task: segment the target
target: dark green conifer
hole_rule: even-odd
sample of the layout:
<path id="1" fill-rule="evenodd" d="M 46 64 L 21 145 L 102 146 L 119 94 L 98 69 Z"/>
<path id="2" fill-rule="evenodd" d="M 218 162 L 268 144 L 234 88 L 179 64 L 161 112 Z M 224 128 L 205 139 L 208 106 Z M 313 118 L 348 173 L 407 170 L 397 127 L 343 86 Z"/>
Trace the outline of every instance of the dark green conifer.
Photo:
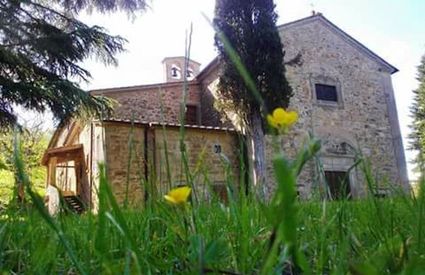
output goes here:
<path id="1" fill-rule="evenodd" d="M 126 40 L 121 37 L 109 35 L 106 30 L 98 26 L 89 26 L 78 20 L 77 15 L 84 10 L 95 10 L 101 12 L 109 12 L 120 10 L 130 12 L 145 9 L 145 0 L 61 0 L 57 1 L 41 0 L 0 0 L 0 127 L 9 127 L 15 125 L 17 121 L 15 109 L 20 106 L 26 109 L 42 112 L 50 110 L 58 121 L 62 121 L 71 115 L 99 115 L 103 112 L 111 111 L 111 102 L 104 98 L 91 96 L 80 88 L 76 81 L 87 81 L 90 77 L 90 73 L 80 65 L 88 58 L 93 57 L 107 64 L 116 64 L 115 55 L 123 50 L 123 44 Z"/>
<path id="2" fill-rule="evenodd" d="M 283 47 L 276 25 L 277 15 L 275 11 L 275 6 L 272 0 L 217 0 L 214 23 L 217 30 L 222 33 L 216 34 L 215 43 L 218 49 L 221 68 L 218 90 L 222 100 L 231 103 L 233 109 L 241 120 L 249 141 L 253 158 L 254 184 L 264 182 L 265 178 L 264 133 L 266 129 L 265 115 L 272 112 L 277 107 L 287 107 L 292 94 L 292 90 L 285 77 L 285 70 L 283 60 L 284 56 Z M 248 72 L 258 94 L 253 93 L 253 89 L 247 83 L 226 49 L 226 45 L 221 38 L 221 34 L 225 36 L 241 62 Z"/>

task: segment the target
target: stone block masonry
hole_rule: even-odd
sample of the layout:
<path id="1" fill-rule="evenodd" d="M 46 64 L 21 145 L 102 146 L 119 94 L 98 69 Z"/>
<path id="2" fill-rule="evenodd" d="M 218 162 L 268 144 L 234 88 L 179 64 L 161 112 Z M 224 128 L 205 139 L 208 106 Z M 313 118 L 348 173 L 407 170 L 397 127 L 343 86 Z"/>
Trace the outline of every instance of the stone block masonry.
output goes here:
<path id="1" fill-rule="evenodd" d="M 187 185 L 190 177 L 200 197 L 208 196 L 209 187 L 219 186 L 224 187 L 230 180 L 237 191 L 239 176 L 239 143 L 237 135 L 234 131 L 216 130 L 194 127 L 185 129 L 184 140 L 186 151 L 186 158 L 182 157 L 180 141 L 180 128 L 176 126 L 155 126 L 137 123 L 132 124 L 127 122 L 110 121 L 103 123 L 105 135 L 105 154 L 108 172 L 108 179 L 118 202 L 123 205 L 127 193 L 130 206 L 142 206 L 147 196 L 155 196 L 160 198 L 171 188 L 181 185 Z M 187 161 L 188 174 L 185 167 L 185 161 Z"/>

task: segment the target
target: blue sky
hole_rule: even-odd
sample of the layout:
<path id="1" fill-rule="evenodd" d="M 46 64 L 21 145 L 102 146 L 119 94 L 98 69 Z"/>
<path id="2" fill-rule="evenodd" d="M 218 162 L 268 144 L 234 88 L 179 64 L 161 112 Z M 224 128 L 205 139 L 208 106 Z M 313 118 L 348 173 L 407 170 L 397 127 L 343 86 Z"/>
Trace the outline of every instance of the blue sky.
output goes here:
<path id="1" fill-rule="evenodd" d="M 167 56 L 184 55 L 184 46 L 185 32 L 192 21 L 194 30 L 192 40 L 191 58 L 205 65 L 214 58 L 216 54 L 213 44 L 214 32 L 202 16 L 201 12 L 212 18 L 215 4 L 215 0 L 151 0 L 151 9 L 129 21 L 125 14 L 101 15 L 83 15 L 81 19 L 90 24 L 96 24 L 106 27 L 112 34 L 120 34 L 129 40 L 126 53 L 119 55 L 119 67 L 106 67 L 92 61 L 87 61 L 85 65 L 92 73 L 93 78 L 90 84 L 82 84 L 88 89 L 134 85 L 162 82 L 163 77 L 161 60 Z M 408 124 L 410 124 L 409 107 L 412 101 L 412 90 L 417 87 L 416 74 L 416 67 L 425 51 L 425 0 L 279 0 L 275 0 L 280 24 L 302 18 L 311 15 L 312 9 L 322 13 L 335 24 L 400 70 L 401 71 L 393 75 L 393 83 L 395 91 L 400 123 L 404 138 L 409 133 Z M 406 156 L 411 160 L 413 153 L 407 151 Z M 407 143 L 405 138 L 404 142 L 405 148 Z"/>

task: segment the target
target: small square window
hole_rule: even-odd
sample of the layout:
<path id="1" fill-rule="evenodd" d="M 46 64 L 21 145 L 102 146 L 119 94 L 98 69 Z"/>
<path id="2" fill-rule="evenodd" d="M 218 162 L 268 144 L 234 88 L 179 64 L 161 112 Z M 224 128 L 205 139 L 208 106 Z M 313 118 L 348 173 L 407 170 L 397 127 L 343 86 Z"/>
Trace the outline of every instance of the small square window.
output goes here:
<path id="1" fill-rule="evenodd" d="M 318 100 L 325 101 L 334 102 L 338 102 L 338 96 L 336 86 L 331 85 L 319 84 L 315 84 L 316 99 Z"/>

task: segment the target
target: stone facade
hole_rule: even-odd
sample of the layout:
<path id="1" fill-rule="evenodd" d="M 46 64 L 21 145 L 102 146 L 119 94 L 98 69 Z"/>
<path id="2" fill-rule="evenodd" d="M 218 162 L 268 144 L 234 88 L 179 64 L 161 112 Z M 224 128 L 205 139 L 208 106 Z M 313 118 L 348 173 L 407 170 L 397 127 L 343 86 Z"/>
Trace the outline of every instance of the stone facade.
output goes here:
<path id="1" fill-rule="evenodd" d="M 363 196 L 366 188 L 361 170 L 352 166 L 360 155 L 370 160 L 374 174 L 382 183 L 386 178 L 389 183 L 408 189 L 405 162 L 391 80 L 391 75 L 398 70 L 334 25 L 323 16 L 319 14 L 280 26 L 279 31 L 284 45 L 286 63 L 300 54 L 300 63 L 287 65 L 287 77 L 294 91 L 289 107 L 299 112 L 299 120 L 289 134 L 283 138 L 281 146 L 289 156 L 294 156 L 309 133 L 322 140 L 322 148 L 317 161 L 308 163 L 298 180 L 298 187 L 301 197 L 309 198 L 317 186 L 323 182 L 325 173 L 345 173 L 349 179 L 351 196 Z M 223 184 L 227 179 L 223 170 L 223 155 L 228 162 L 235 175 L 235 182 L 239 182 L 239 145 L 237 131 L 222 129 L 229 126 L 235 128 L 230 122 L 231 112 L 221 115 L 215 108 L 219 100 L 215 89 L 218 79 L 219 64 L 217 58 L 198 74 L 199 64 L 189 60 L 188 64 L 195 75 L 186 83 L 174 77 L 174 67 L 183 68 L 186 61 L 183 57 L 164 58 L 166 83 L 91 91 L 92 95 L 102 95 L 115 99 L 118 103 L 114 116 L 102 124 L 91 122 L 87 127 L 80 126 L 79 136 L 75 143 L 83 144 L 86 161 L 86 173 L 90 182 L 88 185 L 92 195 L 85 198 L 95 207 L 97 200 L 94 191 L 97 187 L 97 162 L 105 160 L 108 165 L 108 175 L 118 200 L 123 202 L 128 182 L 131 204 L 140 205 L 145 197 L 157 193 L 163 193 L 171 187 L 187 183 L 180 151 L 179 130 L 181 103 L 186 92 L 186 112 L 196 112 L 196 125 L 185 125 L 185 143 L 189 168 L 197 185 L 204 186 L 208 183 Z M 269 137 L 266 137 L 267 144 L 268 178 L 266 185 L 269 195 L 273 193 L 275 185 L 271 163 L 272 152 Z M 50 148 L 61 146 L 73 135 L 65 126 L 57 131 L 56 137 Z M 335 100 L 325 100 L 319 94 L 319 87 L 332 87 Z M 155 183 L 151 190 L 141 183 Z"/>
<path id="2" fill-rule="evenodd" d="M 108 180 L 119 203 L 123 203 L 127 193 L 130 204 L 134 206 L 142 205 L 146 196 L 163 196 L 170 188 L 185 184 L 189 184 L 180 147 L 180 128 L 175 126 L 148 125 L 143 123 L 115 121 L 111 120 L 102 124 L 105 133 L 103 154 L 106 158 Z M 214 130 L 194 126 L 185 129 L 185 143 L 187 163 L 187 167 L 192 180 L 203 193 L 207 182 L 212 185 L 222 185 L 226 183 L 225 165 L 224 160 L 228 161 L 232 174 L 237 177 L 238 151 L 238 140 L 235 131 Z"/>
<path id="3" fill-rule="evenodd" d="M 212 130 L 201 128 L 186 128 L 184 141 L 187 154 L 188 169 L 195 185 L 198 186 L 199 192 L 203 192 L 208 189 L 206 185 L 225 187 L 231 176 L 234 180 L 232 182 L 236 188 L 238 184 L 239 150 L 239 144 L 237 135 L 234 131 L 218 130 Z M 155 165 L 157 178 L 160 183 L 162 194 L 171 186 L 176 186 L 187 183 L 187 174 L 181 152 L 180 147 L 180 129 L 176 127 L 164 129 L 158 128 L 154 128 L 155 142 Z M 167 158 L 168 158 L 170 177 L 170 182 L 167 178 Z M 227 173 L 226 168 L 230 169 Z"/>
<path id="4" fill-rule="evenodd" d="M 294 90 L 294 96 L 291 100 L 290 108 L 299 111 L 300 118 L 293 135 L 295 140 L 292 144 L 300 144 L 299 139 L 306 136 L 308 132 L 322 140 L 323 147 L 321 154 L 323 169 L 331 171 L 347 171 L 354 163 L 355 151 L 360 149 L 362 156 L 370 160 L 374 175 L 378 177 L 378 182 L 383 182 L 387 179 L 392 183 L 397 183 L 406 188 L 407 180 L 405 163 L 391 83 L 391 74 L 397 70 L 374 55 L 357 42 L 328 21 L 323 16 L 319 15 L 303 20 L 287 24 L 280 27 L 280 34 L 285 47 L 287 60 L 294 58 L 297 54 L 301 54 L 301 65 L 287 66 L 287 76 Z M 329 104 L 316 99 L 315 84 L 326 84 L 336 86 L 339 101 L 335 104 Z M 362 195 L 365 191 L 363 180 L 358 170 L 354 169 L 350 174 L 351 189 L 354 196 Z M 304 193 L 309 194 L 312 184 L 306 180 Z M 350 151 L 338 150 L 340 145 L 355 149 Z M 310 182 L 313 178 L 314 168 L 310 168 Z"/>
<path id="5" fill-rule="evenodd" d="M 107 171 L 108 180 L 114 194 L 118 202 L 122 204 L 127 197 L 129 205 L 142 206 L 144 201 L 145 191 L 144 185 L 145 175 L 145 128 L 138 125 L 131 127 L 127 124 L 113 123 L 105 123 L 100 125 L 102 125 L 104 132 L 103 154 L 95 149 L 95 154 L 99 159 L 104 154 Z M 95 144 L 100 141 L 97 139 Z"/>
<path id="6" fill-rule="evenodd" d="M 168 83 L 149 85 L 109 89 L 92 91 L 92 95 L 102 95 L 107 96 L 117 101 L 117 107 L 115 108 L 114 117 L 120 119 L 136 120 L 148 122 L 178 123 L 180 116 L 180 108 L 184 93 L 183 82 Z M 187 88 L 186 105 L 195 106 L 199 109 L 200 105 L 199 85 L 195 82 L 189 82 Z"/>

